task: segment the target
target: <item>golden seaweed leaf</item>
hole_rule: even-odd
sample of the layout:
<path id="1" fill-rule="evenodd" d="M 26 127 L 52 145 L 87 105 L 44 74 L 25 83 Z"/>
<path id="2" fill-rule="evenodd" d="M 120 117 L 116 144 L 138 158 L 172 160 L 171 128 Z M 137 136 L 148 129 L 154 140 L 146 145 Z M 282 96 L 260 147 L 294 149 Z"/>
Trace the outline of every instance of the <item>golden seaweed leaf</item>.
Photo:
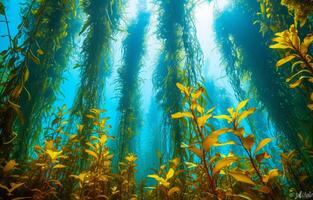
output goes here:
<path id="1" fill-rule="evenodd" d="M 133 162 L 137 160 L 137 157 L 133 154 L 130 154 L 124 158 L 129 162 Z"/>
<path id="2" fill-rule="evenodd" d="M 7 173 L 15 168 L 17 164 L 15 160 L 10 160 L 10 162 L 9 160 L 5 166 L 4 165 L 3 172 L 6 173 Z"/>
<path id="3" fill-rule="evenodd" d="M 233 130 L 230 128 L 224 128 L 214 131 L 204 139 L 203 143 L 203 147 L 205 151 L 208 151 L 211 147 L 212 146 L 222 146 L 223 144 L 225 145 L 230 144 L 234 144 L 233 142 L 227 143 L 218 143 L 218 137 L 222 134 L 224 134 L 228 132 L 230 132 Z"/>
<path id="4" fill-rule="evenodd" d="M 173 177 L 175 172 L 174 169 L 170 168 L 166 176 L 166 180 L 168 180 Z"/>
<path id="5" fill-rule="evenodd" d="M 213 116 L 210 114 L 202 116 L 198 118 L 197 117 L 197 122 L 200 127 L 203 127 L 209 118 L 210 118 Z"/>
<path id="6" fill-rule="evenodd" d="M 54 151 L 49 149 L 47 150 L 46 151 L 46 152 L 49 156 L 51 159 L 51 160 L 55 160 L 61 155 L 63 151 L 62 150 L 60 151 Z"/>
<path id="7" fill-rule="evenodd" d="M 262 179 L 264 183 L 266 183 L 271 179 L 275 177 L 279 176 L 279 172 L 278 169 L 271 169 L 268 174 L 269 175 L 263 175 Z"/>
<path id="8" fill-rule="evenodd" d="M 57 165 L 53 166 L 53 169 L 61 169 L 67 167 L 65 165 L 59 164 L 55 164 Z"/>
<path id="9" fill-rule="evenodd" d="M 190 92 L 189 92 L 191 88 L 187 87 L 186 87 L 180 83 L 176 83 L 176 85 L 182 93 L 184 93 L 186 96 L 190 96 Z"/>
<path id="10" fill-rule="evenodd" d="M 213 118 L 219 119 L 223 119 L 227 120 L 228 123 L 231 123 L 233 120 L 230 116 L 226 115 L 216 115 L 218 116 L 213 116 Z"/>
<path id="11" fill-rule="evenodd" d="M 212 172 L 213 176 L 217 173 L 223 168 L 229 166 L 234 162 L 238 160 L 238 158 L 233 156 L 234 157 L 229 157 L 223 158 L 220 160 L 216 162 L 215 167 L 214 167 Z"/>
<path id="12" fill-rule="evenodd" d="M 229 171 L 228 173 L 236 180 L 240 182 L 247 183 L 247 184 L 256 185 L 254 181 L 248 176 L 247 175 L 240 172 L 234 171 Z"/>
<path id="13" fill-rule="evenodd" d="M 193 100 L 197 100 L 202 94 L 204 92 L 204 88 L 203 87 L 199 87 L 195 92 L 191 94 L 191 95 L 193 99 Z"/>
<path id="14" fill-rule="evenodd" d="M 151 178 L 155 179 L 158 183 L 160 185 L 164 185 L 162 186 L 169 187 L 170 185 L 171 184 L 167 181 L 173 177 L 175 172 L 174 169 L 170 168 L 167 174 L 165 179 L 156 174 L 152 174 L 147 176 L 150 178 Z"/>
<path id="15" fill-rule="evenodd" d="M 180 118 L 184 117 L 193 118 L 193 115 L 189 112 L 178 112 L 173 114 L 170 116 L 174 119 Z"/>
<path id="16" fill-rule="evenodd" d="M 255 153 L 256 153 L 260 150 L 266 145 L 272 141 L 272 138 L 266 138 L 262 140 L 257 146 L 254 152 Z"/>
<path id="17" fill-rule="evenodd" d="M 94 152 L 94 151 L 87 149 L 85 149 L 85 152 L 91 156 L 97 159 L 98 159 L 98 157 L 97 153 Z"/>
<path id="18" fill-rule="evenodd" d="M 203 151 L 198 148 L 194 146 L 187 148 L 192 152 L 196 154 L 199 158 L 202 158 L 203 154 Z"/>
<path id="19" fill-rule="evenodd" d="M 246 100 L 241 101 L 238 105 L 236 109 L 236 113 L 238 114 L 238 113 L 242 108 L 246 106 L 249 100 L 250 99 L 246 99 Z"/>
<path id="20" fill-rule="evenodd" d="M 238 119 L 238 124 L 245 118 L 252 114 L 256 111 L 256 108 L 249 108 L 249 109 L 244 111 L 239 114 Z"/>
<path id="21" fill-rule="evenodd" d="M 292 55 L 289 55 L 283 58 L 278 61 L 277 60 L 276 67 L 279 67 L 289 62 L 298 56 L 294 54 L 290 54 Z"/>

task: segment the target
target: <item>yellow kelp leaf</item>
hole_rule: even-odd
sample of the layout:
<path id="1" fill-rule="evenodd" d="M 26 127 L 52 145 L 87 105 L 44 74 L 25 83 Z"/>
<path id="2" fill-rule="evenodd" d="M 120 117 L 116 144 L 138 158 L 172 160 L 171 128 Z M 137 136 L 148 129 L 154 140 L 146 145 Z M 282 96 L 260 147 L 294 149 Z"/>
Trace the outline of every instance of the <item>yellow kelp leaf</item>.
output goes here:
<path id="1" fill-rule="evenodd" d="M 102 135 L 101 135 L 99 140 L 102 145 L 104 145 L 106 142 L 108 138 L 108 136 L 104 134 Z"/>
<path id="2" fill-rule="evenodd" d="M 214 131 L 204 139 L 203 143 L 203 147 L 205 151 L 208 151 L 211 147 L 212 146 L 216 145 L 217 147 L 219 143 L 218 144 L 218 139 L 219 135 L 229 132 L 230 132 L 233 130 L 229 128 L 223 128 L 215 131 Z"/>
<path id="3" fill-rule="evenodd" d="M 213 107 L 209 109 L 206 113 L 206 114 L 210 113 L 214 111 L 216 107 Z"/>
<path id="4" fill-rule="evenodd" d="M 313 104 L 308 104 L 307 107 L 311 110 L 313 110 Z"/>
<path id="5" fill-rule="evenodd" d="M 180 118 L 184 117 L 193 118 L 193 115 L 189 112 L 178 112 L 173 114 L 170 116 L 174 119 Z"/>
<path id="6" fill-rule="evenodd" d="M 170 168 L 166 176 L 166 181 L 173 177 L 174 173 L 175 173 L 174 169 Z"/>
<path id="7" fill-rule="evenodd" d="M 196 108 L 199 113 L 204 113 L 204 108 L 199 105 L 197 105 Z"/>
<path id="8" fill-rule="evenodd" d="M 296 57 L 296 55 L 294 54 L 290 54 L 292 55 L 289 55 L 281 59 L 276 63 L 276 67 L 279 67 L 290 61 Z"/>
<path id="9" fill-rule="evenodd" d="M 295 88 L 299 86 L 302 82 L 302 79 L 299 79 L 293 83 L 288 86 L 291 88 Z"/>
<path id="10" fill-rule="evenodd" d="M 83 173 L 85 172 L 81 173 L 78 175 L 71 175 L 69 176 L 80 180 L 80 182 L 83 182 L 85 178 L 87 175 L 87 173 Z"/>
<path id="11" fill-rule="evenodd" d="M 233 162 L 237 161 L 237 157 L 228 157 L 224 158 L 218 161 L 217 162 L 215 165 L 215 167 L 214 167 L 212 172 L 213 176 L 217 173 L 223 168 L 227 166 L 230 166 Z"/>
<path id="12" fill-rule="evenodd" d="M 203 151 L 194 146 L 192 147 L 187 148 L 194 153 L 200 158 L 202 158 L 203 154 Z"/>
<path id="13" fill-rule="evenodd" d="M 240 113 L 238 117 L 238 124 L 245 118 L 252 114 L 256 111 L 256 108 L 251 108 L 247 110 Z"/>
<path id="14" fill-rule="evenodd" d="M 124 158 L 129 162 L 133 162 L 137 160 L 137 157 L 133 154 L 130 154 Z"/>
<path id="15" fill-rule="evenodd" d="M 178 187 L 172 187 L 167 193 L 168 196 L 171 196 L 175 193 L 179 193 L 180 192 L 180 188 Z"/>
<path id="16" fill-rule="evenodd" d="M 268 175 L 263 175 L 262 179 L 264 183 L 265 182 L 266 183 L 271 179 L 275 177 L 279 176 L 279 172 L 278 169 L 273 169 L 269 171 Z"/>
<path id="17" fill-rule="evenodd" d="M 229 175 L 230 175 L 236 180 L 240 182 L 247 183 L 252 185 L 256 185 L 251 179 L 250 177 L 249 177 L 245 174 L 239 172 L 231 171 L 227 173 L 229 173 Z"/>
<path id="18" fill-rule="evenodd" d="M 232 122 L 232 118 L 230 116 L 226 115 L 220 115 L 212 117 L 218 119 L 223 119 L 227 120 L 228 123 L 231 123 Z"/>
<path id="19" fill-rule="evenodd" d="M 89 110 L 90 112 L 95 114 L 99 114 L 103 112 L 105 112 L 107 111 L 103 109 L 93 108 Z"/>
<path id="20" fill-rule="evenodd" d="M 225 133 L 230 132 L 232 132 L 234 130 L 230 128 L 223 128 L 212 132 L 211 134 L 214 135 L 218 136 Z"/>
<path id="21" fill-rule="evenodd" d="M 170 183 L 168 182 L 163 178 L 155 174 L 148 175 L 149 178 L 152 178 L 154 179 L 159 183 L 157 184 L 162 185 L 166 187 L 169 187 Z"/>
<path id="22" fill-rule="evenodd" d="M 259 143 L 254 152 L 255 153 L 256 153 L 260 150 L 266 145 L 273 140 L 270 138 L 266 138 L 264 139 Z"/>
<path id="23" fill-rule="evenodd" d="M 55 169 L 59 169 L 67 167 L 66 166 L 61 164 L 57 164 L 52 168 Z"/>
<path id="24" fill-rule="evenodd" d="M 208 119 L 213 116 L 210 114 L 202 116 L 198 118 L 197 117 L 197 122 L 200 127 L 203 127 Z"/>
<path id="25" fill-rule="evenodd" d="M 211 146 L 219 146 L 232 145 L 236 145 L 238 144 L 233 141 L 227 141 L 229 142 L 215 143 Z"/>
<path id="26" fill-rule="evenodd" d="M 298 35 L 297 36 L 297 32 L 294 33 L 296 34 L 293 34 L 291 38 L 292 38 L 292 44 L 294 45 L 295 49 L 299 49 L 300 47 L 300 39 Z"/>
<path id="27" fill-rule="evenodd" d="M 191 95 L 193 99 L 194 100 L 198 99 L 201 95 L 203 93 L 204 89 L 205 88 L 201 87 L 198 89 L 193 93 Z"/>
<path id="28" fill-rule="evenodd" d="M 92 119 L 96 119 L 96 117 L 92 115 L 88 114 L 84 116 L 87 116 L 85 117 Z"/>
<path id="29" fill-rule="evenodd" d="M 53 151 L 49 149 L 45 151 L 47 152 L 46 153 L 50 156 L 51 160 L 55 160 L 56 158 L 62 154 L 62 150 L 60 151 Z"/>
<path id="30" fill-rule="evenodd" d="M 160 182 L 161 179 L 165 180 L 156 174 L 151 174 L 147 176 L 150 178 L 153 178 L 154 179 L 158 182 Z"/>
<path id="31" fill-rule="evenodd" d="M 228 108 L 227 110 L 232 118 L 236 117 L 235 116 L 234 108 Z"/>
<path id="32" fill-rule="evenodd" d="M 288 45 L 282 44 L 280 43 L 278 43 L 276 44 L 270 45 L 269 47 L 273 49 L 285 49 L 292 48 Z"/>
<path id="33" fill-rule="evenodd" d="M 250 99 L 248 99 L 241 101 L 238 105 L 236 111 L 237 114 L 242 108 L 246 106 L 249 100 Z"/>
<path id="34" fill-rule="evenodd" d="M 182 93 L 183 93 L 187 96 L 191 95 L 189 93 L 189 89 L 190 88 L 186 87 L 180 83 L 177 82 L 176 85 Z"/>
<path id="35" fill-rule="evenodd" d="M 313 34 L 310 34 L 306 36 L 303 41 L 300 48 L 301 48 L 301 53 L 303 54 L 307 54 L 309 46 L 310 46 L 313 41 Z"/>
<path id="36" fill-rule="evenodd" d="M 14 169 L 17 164 L 15 160 L 10 160 L 10 162 L 9 160 L 5 166 L 4 165 L 3 172 L 6 173 Z"/>
<path id="37" fill-rule="evenodd" d="M 91 156 L 92 156 L 97 159 L 98 159 L 98 155 L 93 151 L 88 149 L 85 149 L 85 152 Z"/>
<path id="38" fill-rule="evenodd" d="M 203 142 L 203 147 L 205 151 L 208 151 L 213 145 L 214 144 L 218 142 L 218 135 L 215 135 L 211 134 L 207 136 Z"/>
<path id="39" fill-rule="evenodd" d="M 242 142 L 244 147 L 250 151 L 254 143 L 254 136 L 255 135 L 251 134 L 246 137 L 242 138 Z"/>

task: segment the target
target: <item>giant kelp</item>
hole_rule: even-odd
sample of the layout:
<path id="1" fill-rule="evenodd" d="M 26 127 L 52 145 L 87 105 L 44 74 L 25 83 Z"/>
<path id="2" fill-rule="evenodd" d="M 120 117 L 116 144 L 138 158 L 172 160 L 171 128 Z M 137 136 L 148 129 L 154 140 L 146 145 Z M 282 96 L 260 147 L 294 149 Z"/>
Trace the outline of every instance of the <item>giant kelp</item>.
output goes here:
<path id="1" fill-rule="evenodd" d="M 170 137 L 172 137 L 174 142 L 173 148 L 175 153 L 180 153 L 181 131 L 182 123 L 169 120 L 169 114 L 180 108 L 179 102 L 182 100 L 180 94 L 172 90 L 177 82 L 189 82 L 194 84 L 199 78 L 199 67 L 201 60 L 201 52 L 195 53 L 194 50 L 199 48 L 197 39 L 195 39 L 195 35 L 192 17 L 192 2 L 183 0 L 178 2 L 168 1 L 155 1 L 159 4 L 158 14 L 159 12 L 158 36 L 162 41 L 162 53 L 160 54 L 159 61 L 154 73 L 154 85 L 157 98 L 164 112 L 164 133 L 170 133 Z M 164 138 L 168 138 L 165 135 Z"/>
<path id="2" fill-rule="evenodd" d="M 136 133 L 141 122 L 140 109 L 140 84 L 139 75 L 142 65 L 142 59 L 144 55 L 145 49 L 145 40 L 146 30 L 149 23 L 150 13 L 143 11 L 138 14 L 137 18 L 128 28 L 128 34 L 123 43 L 123 57 L 124 63 L 118 70 L 119 79 L 117 80 L 118 86 L 117 90 L 119 91 L 119 104 L 118 109 L 120 113 L 118 136 L 119 144 L 118 144 L 120 160 L 124 158 L 131 147 L 131 139 Z"/>
<path id="3" fill-rule="evenodd" d="M 239 73 L 242 77 L 246 70 L 251 73 L 251 84 L 255 89 L 258 98 L 267 109 L 271 118 L 281 132 L 289 137 L 284 137 L 286 140 L 290 139 L 289 143 L 300 150 L 301 144 L 297 143 L 298 137 L 297 133 L 301 132 L 306 133 L 310 132 L 311 127 L 308 122 L 310 119 L 311 115 L 303 105 L 304 97 L 300 94 L 296 96 L 290 94 L 288 90 L 286 89 L 284 81 L 276 73 L 272 66 L 272 59 L 273 55 L 265 43 L 257 43 L 246 39 L 248 35 L 253 37 L 256 41 L 263 41 L 264 39 L 257 26 L 253 26 L 253 22 L 245 19 L 253 19 L 254 13 L 248 10 L 242 13 L 243 4 L 236 4 L 235 8 L 231 11 L 226 12 L 219 17 L 216 22 L 217 39 L 223 47 L 222 51 L 224 58 L 230 60 L 235 59 L 237 57 L 231 58 L 233 54 L 229 54 L 229 47 L 233 48 L 233 51 L 239 53 L 242 58 L 242 61 L 238 67 L 232 65 L 228 65 L 230 76 L 238 77 L 238 75 L 233 74 L 234 72 Z M 234 19 L 239 20 L 241 23 L 234 24 Z M 298 117 L 299 112 L 304 113 L 303 115 Z M 271 92 L 275 87 L 275 93 Z M 233 85 L 234 87 L 238 87 L 240 85 Z M 293 120 L 298 118 L 302 120 Z M 253 8 L 257 9 L 258 5 Z M 293 115 L 293 119 L 289 117 Z M 301 122 L 303 119 L 304 123 Z"/>
<path id="4" fill-rule="evenodd" d="M 70 44 L 62 45 L 68 35 L 73 35 L 68 33 L 69 27 L 68 20 L 74 17 L 75 5 L 75 1 L 70 1 L 66 2 L 60 1 L 47 1 L 38 2 L 32 1 L 25 9 L 25 16 L 19 27 L 19 32 L 12 41 L 12 46 L 9 52 L 14 53 L 6 57 L 7 67 L 11 70 L 2 92 L 2 101 L 4 121 L 6 125 L 11 127 L 2 128 L 4 134 L 11 134 L 13 125 L 17 115 L 21 115 L 23 119 L 18 125 L 16 131 L 20 136 L 17 141 L 17 147 L 16 151 L 19 158 L 23 159 L 27 156 L 28 148 L 31 142 L 36 140 L 40 131 L 43 117 L 50 109 L 52 104 L 56 98 L 62 75 L 67 66 L 64 58 L 70 51 Z M 57 54 L 62 50 L 66 54 Z"/>
<path id="5" fill-rule="evenodd" d="M 122 7 L 122 1 L 104 1 L 98 0 L 94 1 L 90 0 L 80 1 L 83 12 L 88 16 L 81 30 L 80 34 L 85 34 L 85 38 L 83 43 L 82 52 L 83 58 L 80 66 L 81 72 L 81 79 L 79 88 L 74 103 L 72 110 L 72 120 L 77 121 L 85 126 L 84 129 L 91 129 L 93 125 L 89 123 L 88 116 L 88 108 L 99 107 L 100 100 L 103 95 L 104 84 L 105 78 L 104 74 L 109 68 L 108 59 L 111 39 L 118 24 L 120 14 L 120 10 Z M 85 145 L 87 141 L 85 137 L 82 141 L 81 145 Z M 105 59 L 102 64 L 101 59 Z"/>

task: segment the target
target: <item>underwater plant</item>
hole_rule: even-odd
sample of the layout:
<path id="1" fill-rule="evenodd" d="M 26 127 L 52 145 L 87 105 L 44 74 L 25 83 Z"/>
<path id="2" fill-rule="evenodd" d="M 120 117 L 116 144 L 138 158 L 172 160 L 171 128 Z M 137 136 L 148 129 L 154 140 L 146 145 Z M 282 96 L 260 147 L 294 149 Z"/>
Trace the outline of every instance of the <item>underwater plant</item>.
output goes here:
<path id="1" fill-rule="evenodd" d="M 92 129 L 93 125 L 88 118 L 89 108 L 98 107 L 101 99 L 102 99 L 106 72 L 109 68 L 108 58 L 110 50 L 110 42 L 118 23 L 122 6 L 122 0 L 112 1 L 99 1 L 85 0 L 80 2 L 82 9 L 87 16 L 87 18 L 79 34 L 85 34 L 82 50 L 82 62 L 80 66 L 80 85 L 74 100 L 74 104 L 71 113 L 71 119 L 73 122 L 77 122 L 83 125 L 86 130 Z M 86 142 L 88 142 L 88 139 L 83 134 L 80 142 L 82 146 L 86 146 Z M 82 162 L 86 161 L 85 156 L 82 156 Z M 104 59 L 103 63 L 100 61 Z"/>
<path id="2" fill-rule="evenodd" d="M 12 135 L 16 134 L 20 135 L 17 139 L 15 152 L 20 152 L 15 154 L 16 159 L 22 160 L 26 158 L 31 144 L 38 139 L 44 114 L 46 114 L 51 108 L 51 104 L 55 101 L 66 65 L 66 55 L 69 55 L 71 48 L 71 43 L 64 42 L 74 35 L 70 30 L 69 20 L 75 17 L 75 1 L 70 1 L 66 2 L 60 1 L 51 1 L 47 0 L 42 2 L 32 1 L 27 4 L 22 22 L 19 26 L 17 35 L 10 41 L 11 45 L 9 49 L 2 52 L 4 56 L 3 65 L 9 71 L 7 77 L 3 81 L 3 86 L 1 89 L 1 114 L 3 126 L 1 129 L 2 135 Z M 19 123 L 14 124 L 18 116 L 20 119 Z M 64 53 L 59 54 L 60 50 Z"/>
<path id="3" fill-rule="evenodd" d="M 306 22 L 309 16 L 309 15 L 313 14 L 313 1 L 311 0 L 298 1 L 294 0 L 281 0 L 281 4 L 287 7 L 289 11 L 294 13 L 294 18 L 295 22 L 300 22 L 300 26 L 303 26 Z"/>
<path id="4" fill-rule="evenodd" d="M 295 88 L 300 86 L 303 81 L 307 81 L 309 84 L 313 84 L 313 68 L 312 57 L 309 52 L 309 48 L 313 41 L 313 34 L 308 35 L 302 40 L 299 38 L 297 29 L 296 29 L 295 25 L 291 25 L 289 29 L 275 34 L 277 36 L 272 40 L 277 43 L 270 45 L 270 48 L 275 49 L 282 49 L 288 52 L 284 57 L 277 61 L 276 66 L 278 69 L 287 63 L 292 63 L 291 70 L 291 75 L 286 80 L 286 82 L 289 82 L 289 88 Z M 308 106 L 310 110 L 313 110 L 313 105 L 309 104 Z M 312 91 L 311 95 L 313 94 Z"/>
<path id="5" fill-rule="evenodd" d="M 131 150 L 131 144 L 130 140 L 136 133 L 140 124 L 141 124 L 140 107 L 139 100 L 140 102 L 140 83 L 139 76 L 142 66 L 142 59 L 145 52 L 145 37 L 147 29 L 150 19 L 150 13 L 143 11 L 138 14 L 137 19 L 129 25 L 128 30 L 128 34 L 123 43 L 124 57 L 123 59 L 124 61 L 123 65 L 118 69 L 118 74 L 117 85 L 118 83 L 117 91 L 119 91 L 119 101 L 118 110 L 120 113 L 118 136 L 119 160 L 121 160 L 126 156 L 128 151 Z"/>
<path id="6" fill-rule="evenodd" d="M 176 121 L 172 121 L 169 114 L 180 108 L 181 96 L 178 92 L 174 90 L 176 82 L 182 82 L 194 84 L 200 79 L 200 68 L 202 56 L 198 42 L 198 41 L 195 35 L 196 34 L 192 16 L 193 8 L 194 3 L 184 0 L 180 0 L 179 2 L 169 1 L 157 1 L 159 18 L 158 25 L 158 37 L 162 42 L 162 49 L 159 58 L 158 64 L 155 69 L 153 77 L 153 83 L 156 93 L 156 97 L 159 104 L 163 111 L 163 126 L 162 128 L 165 135 L 163 138 L 166 138 L 167 133 L 172 138 L 171 153 L 182 155 L 180 144 L 182 140 L 181 129 L 182 131 L 182 123 Z M 168 144 L 165 140 L 163 143 Z"/>

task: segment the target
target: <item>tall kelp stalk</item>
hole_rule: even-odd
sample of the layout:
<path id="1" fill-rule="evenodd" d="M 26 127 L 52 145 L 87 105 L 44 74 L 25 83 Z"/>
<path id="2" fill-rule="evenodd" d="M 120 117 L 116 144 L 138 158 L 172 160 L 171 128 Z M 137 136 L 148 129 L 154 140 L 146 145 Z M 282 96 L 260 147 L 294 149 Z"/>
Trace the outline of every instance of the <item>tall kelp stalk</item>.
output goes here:
<path id="1" fill-rule="evenodd" d="M 162 49 L 158 64 L 155 70 L 153 80 L 156 92 L 157 100 L 163 110 L 164 116 L 163 131 L 165 146 L 170 145 L 174 150 L 174 154 L 181 156 L 182 154 L 180 146 L 182 139 L 182 127 L 183 123 L 171 120 L 169 115 L 181 109 L 181 93 L 175 89 L 177 82 L 181 82 L 195 84 L 200 78 L 200 69 L 202 56 L 197 38 L 196 39 L 195 28 L 193 24 L 192 9 L 194 5 L 192 1 L 185 0 L 173 1 L 163 1 L 159 0 L 155 2 L 159 5 L 159 11 L 158 37 L 162 42 Z M 174 145 L 173 145 L 167 141 L 173 141 Z"/>
<path id="2" fill-rule="evenodd" d="M 217 40 L 221 47 L 221 51 L 223 56 L 227 62 L 226 70 L 232 81 L 237 81 L 233 86 L 238 91 L 241 84 L 238 83 L 238 77 L 243 77 L 244 73 L 249 73 L 250 77 L 250 94 L 254 95 L 267 110 L 271 119 L 274 123 L 278 131 L 277 136 L 281 138 L 286 144 L 285 148 L 295 148 L 299 151 L 301 147 L 299 142 L 298 133 L 308 133 L 312 129 L 310 121 L 313 117 L 303 105 L 303 95 L 292 95 L 287 88 L 284 80 L 278 75 L 273 67 L 273 55 L 266 43 L 254 41 L 264 41 L 263 35 L 258 26 L 253 25 L 255 14 L 259 8 L 256 1 L 254 7 L 243 4 L 235 4 L 234 8 L 229 11 L 225 11 L 222 15 L 218 17 L 215 23 L 215 28 L 217 36 Z M 238 66 L 235 62 L 239 62 Z"/>
<path id="3" fill-rule="evenodd" d="M 75 1 L 51 0 L 44 1 L 33 1 L 26 6 L 22 22 L 18 28 L 18 33 L 12 41 L 13 45 L 6 53 L 5 63 L 10 70 L 10 74 L 1 92 L 1 110 L 3 118 L 3 126 L 1 127 L 2 135 L 12 135 L 14 126 L 17 116 L 21 116 L 23 120 L 16 123 L 16 128 L 18 136 L 15 142 L 15 157 L 20 160 L 25 159 L 28 153 L 29 147 L 38 137 L 41 131 L 42 119 L 43 115 L 49 111 L 56 97 L 61 81 L 63 73 L 66 67 L 67 55 L 69 55 L 71 44 L 63 42 L 73 35 L 69 33 L 69 28 L 68 21 L 75 16 Z"/>
<path id="4" fill-rule="evenodd" d="M 81 71 L 80 75 L 81 79 L 79 88 L 76 96 L 74 102 L 71 115 L 72 117 L 72 121 L 82 124 L 84 128 L 81 135 L 80 142 L 83 150 L 89 137 L 85 134 L 84 130 L 92 130 L 93 125 L 91 121 L 88 117 L 89 109 L 98 108 L 103 94 L 105 74 L 109 68 L 108 58 L 110 51 L 110 42 L 119 20 L 120 10 L 122 6 L 122 0 L 109 0 L 105 1 L 101 0 L 85 0 L 81 2 L 82 9 L 87 16 L 86 21 L 80 33 L 85 33 L 85 38 L 83 44 L 81 56 L 82 60 L 80 67 Z M 82 166 L 85 160 L 86 153 L 82 151 Z"/>
<path id="5" fill-rule="evenodd" d="M 139 75 L 142 65 L 143 58 L 145 51 L 145 40 L 146 32 L 149 22 L 150 17 L 150 13 L 142 11 L 138 15 L 137 19 L 133 22 L 132 22 L 128 28 L 128 34 L 123 43 L 123 64 L 118 70 L 118 81 L 117 79 L 118 86 L 117 90 L 119 93 L 119 99 L 118 110 L 120 113 L 119 127 L 117 136 L 118 140 L 119 156 L 119 161 L 122 161 L 127 154 L 131 148 L 131 143 L 130 141 L 132 137 L 137 131 L 141 121 L 140 108 L 140 84 Z"/>

